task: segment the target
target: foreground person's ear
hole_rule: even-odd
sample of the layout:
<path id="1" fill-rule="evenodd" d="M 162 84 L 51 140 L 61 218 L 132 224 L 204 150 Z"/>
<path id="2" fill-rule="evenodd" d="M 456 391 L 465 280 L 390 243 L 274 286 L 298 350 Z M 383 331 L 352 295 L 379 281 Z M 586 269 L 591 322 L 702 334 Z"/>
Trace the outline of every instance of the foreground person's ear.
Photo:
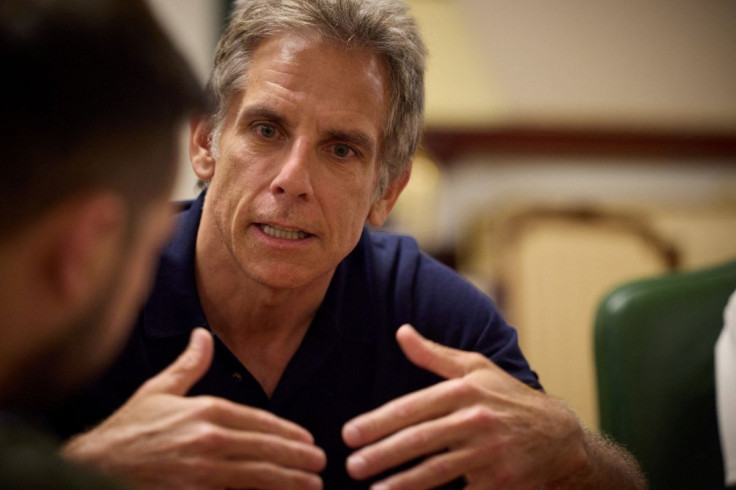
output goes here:
<path id="1" fill-rule="evenodd" d="M 81 304 L 96 295 L 101 285 L 108 281 L 110 272 L 119 260 L 127 224 L 127 205 L 118 194 L 104 192 L 73 199 L 54 212 L 46 232 L 50 247 L 46 255 L 46 277 L 61 301 L 67 301 Z"/>

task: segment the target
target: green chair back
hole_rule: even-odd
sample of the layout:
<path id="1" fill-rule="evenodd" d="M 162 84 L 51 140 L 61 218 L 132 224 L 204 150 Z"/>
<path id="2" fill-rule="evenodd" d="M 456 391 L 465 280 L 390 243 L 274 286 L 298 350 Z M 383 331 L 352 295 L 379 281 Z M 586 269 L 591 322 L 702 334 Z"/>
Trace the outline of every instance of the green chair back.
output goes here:
<path id="1" fill-rule="evenodd" d="M 600 424 L 601 430 L 631 451 L 640 463 L 649 480 L 651 490 L 666 489 L 708 490 L 724 488 L 722 463 L 715 406 L 714 369 L 714 346 L 723 324 L 723 311 L 730 295 L 736 288 L 736 261 L 709 269 L 675 274 L 627 283 L 610 292 L 602 301 L 597 313 L 594 336 Z"/>

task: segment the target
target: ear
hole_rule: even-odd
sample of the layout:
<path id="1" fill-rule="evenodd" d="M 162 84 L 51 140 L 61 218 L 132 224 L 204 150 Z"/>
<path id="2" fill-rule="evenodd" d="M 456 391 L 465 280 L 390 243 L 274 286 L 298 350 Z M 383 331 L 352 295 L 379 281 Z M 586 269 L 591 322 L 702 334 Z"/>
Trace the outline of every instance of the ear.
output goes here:
<path id="1" fill-rule="evenodd" d="M 214 174 L 215 166 L 215 160 L 212 154 L 211 147 L 211 117 L 198 116 L 190 119 L 190 133 L 189 148 L 191 161 L 193 169 L 198 178 L 205 181 L 211 180 Z"/>
<path id="2" fill-rule="evenodd" d="M 50 284 L 60 300 L 70 305 L 79 305 L 87 301 L 101 289 L 108 279 L 110 272 L 121 259 L 122 244 L 128 222 L 126 203 L 121 197 L 113 193 L 100 193 L 76 199 L 55 213 L 54 228 L 47 236 L 49 245 L 47 256 L 47 273 Z"/>
<path id="3" fill-rule="evenodd" d="M 398 177 L 389 183 L 384 193 L 371 207 L 368 217 L 369 223 L 374 226 L 381 226 L 386 220 L 398 198 L 408 183 L 411 173 L 411 163 L 406 170 Z"/>

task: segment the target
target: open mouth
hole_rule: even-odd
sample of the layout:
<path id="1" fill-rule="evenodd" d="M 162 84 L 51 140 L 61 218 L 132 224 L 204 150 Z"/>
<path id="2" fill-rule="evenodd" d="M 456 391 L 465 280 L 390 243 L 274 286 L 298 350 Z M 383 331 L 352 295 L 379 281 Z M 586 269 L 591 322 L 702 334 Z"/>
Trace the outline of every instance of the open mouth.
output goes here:
<path id="1" fill-rule="evenodd" d="M 298 229 L 284 228 L 272 225 L 262 224 L 260 227 L 266 235 L 276 238 L 290 240 L 298 240 L 306 238 L 311 235 Z"/>

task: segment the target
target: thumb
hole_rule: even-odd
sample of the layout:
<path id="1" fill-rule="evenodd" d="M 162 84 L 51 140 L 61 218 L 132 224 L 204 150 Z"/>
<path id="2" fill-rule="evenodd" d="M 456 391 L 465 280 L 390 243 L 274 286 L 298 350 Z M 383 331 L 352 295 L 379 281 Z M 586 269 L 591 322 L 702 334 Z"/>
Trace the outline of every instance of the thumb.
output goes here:
<path id="1" fill-rule="evenodd" d="M 191 388 L 204 374 L 209 369 L 214 353 L 214 345 L 212 335 L 204 328 L 196 328 L 192 333 L 187 347 L 175 361 L 157 375 L 146 381 L 137 391 L 135 397 L 160 393 L 184 396 Z"/>
<path id="2" fill-rule="evenodd" d="M 477 367 L 479 359 L 478 354 L 451 348 L 426 339 L 421 335 L 409 324 L 404 324 L 397 330 L 396 337 L 401 349 L 410 361 L 417 366 L 432 372 L 446 379 L 459 378 L 464 376 Z"/>

